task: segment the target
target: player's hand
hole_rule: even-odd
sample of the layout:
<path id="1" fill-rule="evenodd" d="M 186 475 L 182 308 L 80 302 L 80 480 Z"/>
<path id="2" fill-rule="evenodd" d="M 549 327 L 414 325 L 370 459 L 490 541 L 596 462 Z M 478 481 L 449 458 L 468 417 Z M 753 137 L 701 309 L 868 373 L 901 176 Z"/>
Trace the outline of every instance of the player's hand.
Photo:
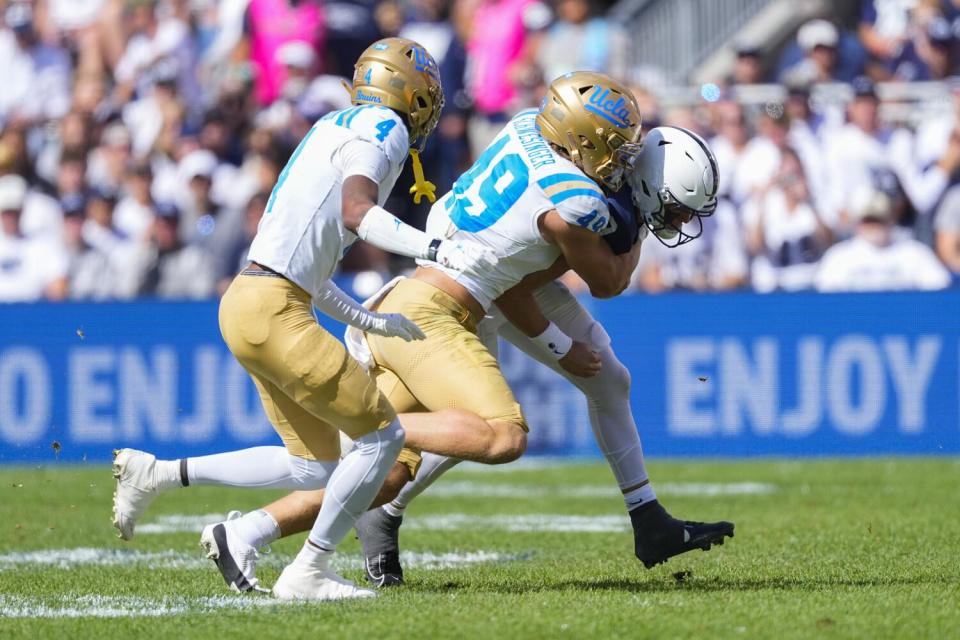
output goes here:
<path id="1" fill-rule="evenodd" d="M 496 265 L 498 261 L 492 250 L 476 243 L 461 241 L 443 240 L 437 250 L 437 262 L 446 267 L 461 272 L 469 271 L 480 272 Z"/>
<path id="2" fill-rule="evenodd" d="M 563 369 L 575 376 L 587 378 L 597 376 L 601 369 L 601 360 L 599 354 L 593 350 L 585 343 L 574 341 L 570 351 L 562 358 L 558 362 Z"/>
<path id="3" fill-rule="evenodd" d="M 371 326 L 366 330 L 370 333 L 386 337 L 397 337 L 402 339 L 407 342 L 418 340 L 424 340 L 426 336 L 418 325 L 401 314 L 396 313 L 378 314 L 370 314 L 374 317 Z"/>

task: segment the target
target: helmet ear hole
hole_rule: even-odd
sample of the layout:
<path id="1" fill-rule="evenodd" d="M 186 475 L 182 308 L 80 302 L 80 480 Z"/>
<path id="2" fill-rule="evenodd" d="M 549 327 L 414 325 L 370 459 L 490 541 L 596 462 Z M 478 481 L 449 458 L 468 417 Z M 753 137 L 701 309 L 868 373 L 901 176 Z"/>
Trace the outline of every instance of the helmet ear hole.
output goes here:
<path id="1" fill-rule="evenodd" d="M 423 97 L 418 95 L 416 98 L 416 100 L 418 108 L 422 109 L 426 109 L 428 105 L 426 101 Z"/>
<path id="2" fill-rule="evenodd" d="M 581 135 L 579 136 L 580 140 L 580 144 L 583 148 L 591 151 L 596 149 L 595 145 L 586 137 Z"/>

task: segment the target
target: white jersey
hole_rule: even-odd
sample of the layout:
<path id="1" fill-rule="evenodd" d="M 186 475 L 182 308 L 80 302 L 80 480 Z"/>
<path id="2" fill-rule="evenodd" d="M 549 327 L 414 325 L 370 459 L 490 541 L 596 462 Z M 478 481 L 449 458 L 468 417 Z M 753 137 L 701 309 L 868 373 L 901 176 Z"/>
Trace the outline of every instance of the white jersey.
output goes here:
<path id="1" fill-rule="evenodd" d="M 330 279 L 347 249 L 356 241 L 357 236 L 343 227 L 341 204 L 342 181 L 351 175 L 364 175 L 379 184 L 378 204 L 382 205 L 391 191 L 405 163 L 409 146 L 408 129 L 400 117 L 388 108 L 373 105 L 362 105 L 330 113 L 316 123 L 304 137 L 281 173 L 271 194 L 248 255 L 248 259 L 277 271 L 315 297 L 323 284 Z"/>
<path id="2" fill-rule="evenodd" d="M 540 234 L 538 219 L 546 212 L 555 209 L 564 220 L 600 234 L 607 228 L 609 219 L 607 200 L 600 187 L 571 162 L 553 151 L 537 130 L 535 122 L 537 110 L 525 110 L 513 118 L 467 172 L 456 181 L 451 191 L 433 206 L 427 220 L 427 234 L 451 240 L 462 239 L 492 248 L 499 260 L 496 266 L 462 273 L 428 261 L 419 261 L 422 265 L 439 269 L 466 288 L 485 309 L 497 298 L 528 274 L 548 268 L 561 254 L 559 248 L 547 242 Z"/>

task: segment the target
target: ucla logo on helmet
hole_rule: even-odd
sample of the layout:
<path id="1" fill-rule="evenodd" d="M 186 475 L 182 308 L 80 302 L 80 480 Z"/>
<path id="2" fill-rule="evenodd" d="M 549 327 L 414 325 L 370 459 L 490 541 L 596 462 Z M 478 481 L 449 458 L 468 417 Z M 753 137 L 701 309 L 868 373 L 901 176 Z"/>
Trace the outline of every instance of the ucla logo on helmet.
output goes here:
<path id="1" fill-rule="evenodd" d="M 616 93 L 612 93 L 610 89 L 599 84 L 595 85 L 586 105 L 586 109 L 602 117 L 620 128 L 626 128 L 631 126 L 629 109 L 627 107 L 626 97 Z"/>
<path id="2" fill-rule="evenodd" d="M 387 50 L 389 47 L 389 45 L 385 43 L 377 43 L 373 45 L 373 49 L 378 50 Z"/>
<path id="3" fill-rule="evenodd" d="M 438 70 L 435 63 L 423 48 L 415 46 L 411 48 L 414 55 L 415 70 L 428 73 L 433 77 L 438 78 Z"/>

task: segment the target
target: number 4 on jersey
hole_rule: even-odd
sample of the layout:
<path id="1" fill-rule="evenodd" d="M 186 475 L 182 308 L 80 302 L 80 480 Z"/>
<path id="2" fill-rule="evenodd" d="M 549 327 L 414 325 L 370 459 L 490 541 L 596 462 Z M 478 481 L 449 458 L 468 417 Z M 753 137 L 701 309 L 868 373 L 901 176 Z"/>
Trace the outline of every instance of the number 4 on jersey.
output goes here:
<path id="1" fill-rule="evenodd" d="M 385 120 L 381 122 L 375 127 L 379 132 L 376 137 L 379 142 L 383 142 L 392 130 L 396 125 L 396 120 Z"/>

